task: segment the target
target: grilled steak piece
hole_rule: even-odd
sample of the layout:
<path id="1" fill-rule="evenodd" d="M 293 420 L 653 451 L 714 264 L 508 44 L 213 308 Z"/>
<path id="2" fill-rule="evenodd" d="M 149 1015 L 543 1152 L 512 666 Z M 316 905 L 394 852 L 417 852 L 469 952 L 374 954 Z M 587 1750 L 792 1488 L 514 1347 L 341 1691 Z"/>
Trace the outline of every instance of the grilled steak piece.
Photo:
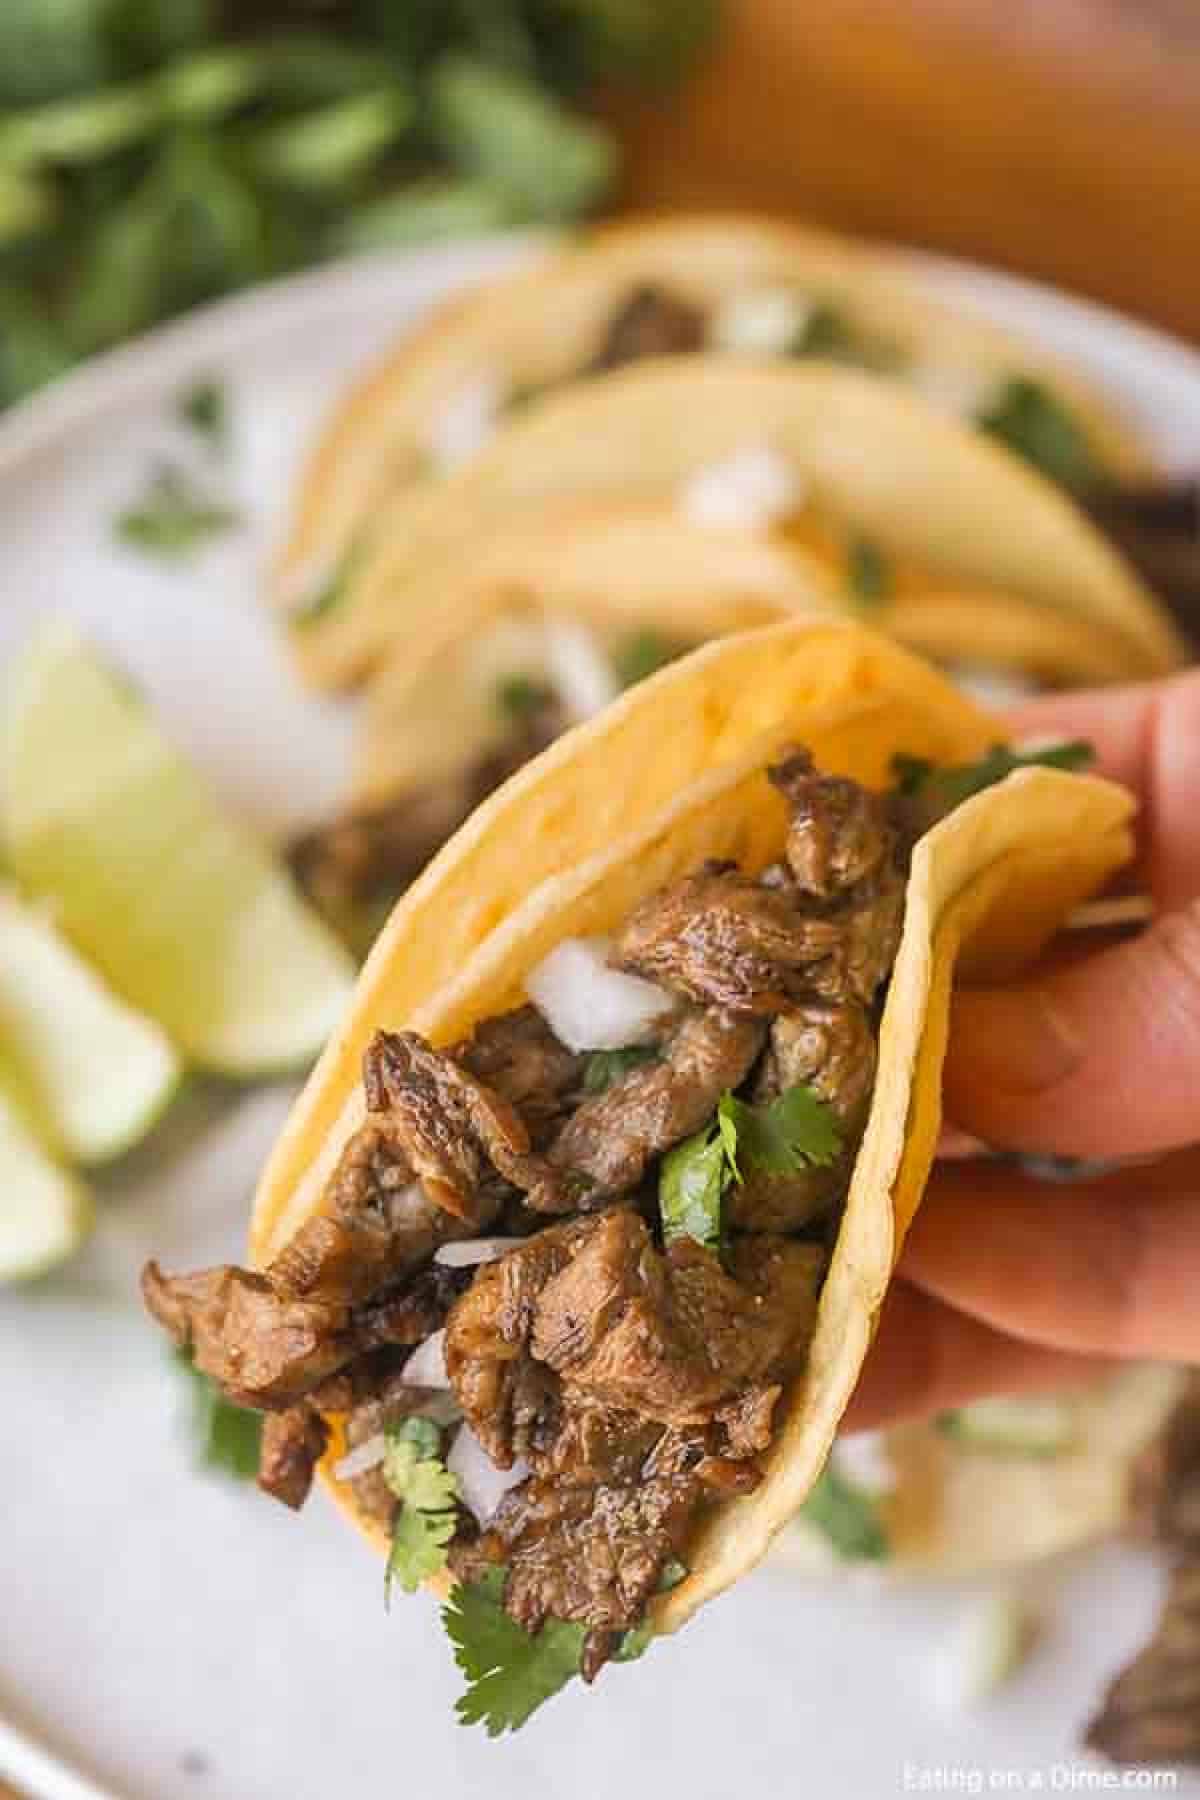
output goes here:
<path id="1" fill-rule="evenodd" d="M 152 1260 L 142 1274 L 142 1295 L 151 1314 L 168 1330 L 178 1346 L 190 1350 L 197 1367 L 213 1378 L 237 1405 L 281 1410 L 292 1405 L 350 1361 L 358 1351 L 347 1307 L 326 1301 L 281 1299 L 262 1275 L 226 1266 L 177 1277 L 166 1277 Z"/>
<path id="2" fill-rule="evenodd" d="M 567 720 L 558 706 L 550 703 L 513 728 L 500 745 L 452 775 L 444 775 L 430 786 L 405 790 L 384 804 L 355 811 L 313 828 L 294 840 L 287 853 L 292 872 L 314 905 L 356 952 L 364 953 L 383 922 L 386 907 L 400 896 L 480 803 L 522 766 L 548 746 L 566 728 Z"/>
<path id="3" fill-rule="evenodd" d="M 501 1093 L 479 1081 L 450 1055 L 435 1050 L 417 1034 L 378 1032 L 372 1042 L 364 1068 L 369 1111 L 387 1115 L 391 1129 L 424 1190 L 439 1207 L 475 1229 L 495 1210 L 485 1194 L 496 1175 L 521 1188 L 530 1186 L 530 1135 L 518 1111 Z"/>
<path id="4" fill-rule="evenodd" d="M 636 1066 L 603 1093 L 583 1100 L 551 1143 L 546 1158 L 553 1171 L 568 1171 L 575 1178 L 562 1185 L 554 1177 L 529 1191 L 527 1204 L 540 1211 L 562 1210 L 572 1204 L 588 1211 L 632 1190 L 641 1182 L 652 1159 L 707 1123 L 722 1093 L 741 1084 L 763 1045 L 766 1028 L 763 1021 L 710 1008 L 686 1017 L 664 1047 L 660 1060 Z"/>
<path id="5" fill-rule="evenodd" d="M 800 1083 L 808 1084 L 833 1110 L 842 1133 L 844 1148 L 835 1162 L 825 1167 L 807 1167 L 791 1173 L 778 1173 L 751 1163 L 742 1170 L 743 1180 L 731 1189 L 727 1202 L 732 1225 L 753 1231 L 786 1232 L 798 1230 L 830 1207 L 845 1191 L 869 1108 L 874 1085 L 877 1052 L 874 1033 L 867 1010 L 854 999 L 839 1004 L 814 1000 L 775 1020 L 770 1027 L 767 1052 L 754 1083 L 753 1098 L 758 1104 L 769 1103 Z"/>
<path id="6" fill-rule="evenodd" d="M 561 1045 L 537 1008 L 529 1004 L 481 1023 L 470 1038 L 447 1052 L 479 1081 L 487 1085 L 518 1109 L 535 1148 L 545 1143 L 568 1112 L 570 1102 L 579 1089 L 586 1059 Z"/>
<path id="7" fill-rule="evenodd" d="M 284 1412 L 268 1415 L 264 1421 L 257 1481 L 261 1489 L 294 1510 L 302 1508 L 310 1490 L 316 1464 L 324 1453 L 328 1438 L 328 1430 L 319 1413 L 306 1401 Z"/>
<path id="8" fill-rule="evenodd" d="M 603 342 L 583 373 L 602 373 L 643 358 L 696 351 L 704 347 L 707 335 L 707 322 L 703 311 L 660 287 L 644 283 L 633 290 L 609 323 Z"/>
<path id="9" fill-rule="evenodd" d="M 797 750 L 769 770 L 769 778 L 788 803 L 791 818 L 784 856 L 799 892 L 823 901 L 833 900 L 884 869 L 894 860 L 895 841 L 884 798 L 850 780 L 817 774 L 809 753 Z"/>
<path id="10" fill-rule="evenodd" d="M 1172 1571 L 1162 1614 L 1152 1639 L 1109 1687 L 1101 1709 L 1087 1729 L 1085 1744 L 1121 1764 L 1167 1765 L 1200 1763 L 1200 1560 L 1193 1554 Z"/>
<path id="11" fill-rule="evenodd" d="M 679 1553 L 695 1506 L 707 1488 L 743 1492 L 759 1479 L 751 1458 L 769 1444 L 774 1406 L 811 1333 L 822 1256 L 819 1249 L 778 1238 L 748 1237 L 734 1246 L 730 1275 L 709 1252 L 687 1239 L 656 1251 L 644 1221 L 628 1208 L 551 1227 L 477 1272 L 471 1288 L 452 1308 L 444 1337 L 447 1372 L 467 1420 L 500 1467 L 526 1456 L 534 1474 L 506 1495 L 487 1531 L 463 1551 L 470 1561 L 507 1561 L 506 1608 L 530 1631 L 550 1616 L 584 1622 L 593 1634 L 588 1667 L 593 1674 L 611 1647 L 604 1636 L 636 1623 L 669 1558 Z"/>

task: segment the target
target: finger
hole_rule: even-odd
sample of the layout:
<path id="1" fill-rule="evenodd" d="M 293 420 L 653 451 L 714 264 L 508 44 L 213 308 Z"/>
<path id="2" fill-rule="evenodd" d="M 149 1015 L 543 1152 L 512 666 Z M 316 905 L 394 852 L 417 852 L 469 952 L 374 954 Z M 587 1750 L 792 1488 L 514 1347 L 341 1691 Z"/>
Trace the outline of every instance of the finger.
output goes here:
<path id="1" fill-rule="evenodd" d="M 1143 874 L 1158 905 L 1166 910 L 1200 895 L 1200 817 L 1195 800 L 1200 787 L 1200 671 L 1191 671 L 1167 681 L 1082 693 L 1044 696 L 1013 711 L 1007 720 L 1015 738 L 1051 733 L 1057 737 L 1085 738 L 1095 746 L 1100 771 L 1132 788 L 1143 807 L 1139 827 L 1143 848 Z"/>
<path id="2" fill-rule="evenodd" d="M 1082 1355 L 1200 1363 L 1200 1150 L 1191 1150 L 1151 1166 L 1131 1167 L 1070 1186 L 1039 1183 L 1001 1164 L 939 1166 L 907 1240 L 901 1262 L 903 1278 L 929 1296 L 993 1329 L 1041 1347 Z"/>
<path id="3" fill-rule="evenodd" d="M 989 1395 L 1052 1390 L 1079 1385 L 1105 1374 L 1108 1364 L 1017 1340 L 958 1311 L 901 1280 L 892 1284 L 883 1308 L 877 1333 L 841 1427 L 846 1430 L 870 1429 L 903 1419 L 929 1416 Z"/>
<path id="4" fill-rule="evenodd" d="M 1196 1141 L 1200 1130 L 1200 900 L 1160 918 L 1140 937 L 1009 987 L 959 990 L 952 1003 L 950 1042 L 944 1080 L 947 1111 L 957 1127 L 993 1145 L 1090 1157 L 1156 1154 Z"/>

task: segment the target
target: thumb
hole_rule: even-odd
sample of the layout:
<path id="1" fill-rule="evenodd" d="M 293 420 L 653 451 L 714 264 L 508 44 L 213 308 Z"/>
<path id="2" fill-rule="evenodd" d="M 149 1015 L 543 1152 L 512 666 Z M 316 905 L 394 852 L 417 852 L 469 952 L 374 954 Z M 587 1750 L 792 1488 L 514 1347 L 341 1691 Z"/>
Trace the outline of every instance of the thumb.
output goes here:
<path id="1" fill-rule="evenodd" d="M 947 1109 L 955 1124 L 995 1146 L 1089 1157 L 1156 1154 L 1200 1140 L 1200 900 L 1160 919 L 1141 937 L 1030 982 L 1002 989 L 963 990 L 954 997 L 945 1084 Z"/>

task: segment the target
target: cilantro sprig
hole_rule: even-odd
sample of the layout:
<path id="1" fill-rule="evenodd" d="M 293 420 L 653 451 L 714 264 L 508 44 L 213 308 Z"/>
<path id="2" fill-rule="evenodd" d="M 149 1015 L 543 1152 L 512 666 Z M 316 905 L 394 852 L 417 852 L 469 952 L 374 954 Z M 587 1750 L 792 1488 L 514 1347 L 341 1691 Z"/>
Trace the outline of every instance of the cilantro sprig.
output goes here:
<path id="1" fill-rule="evenodd" d="M 892 759 L 892 771 L 901 795 L 919 800 L 934 817 L 943 817 L 967 799 L 1006 778 L 1017 769 L 1042 766 L 1076 772 L 1088 768 L 1095 759 L 1094 747 L 1085 740 L 1069 740 L 1024 751 L 997 743 L 973 763 L 939 766 L 926 759 L 898 752 Z"/>
<path id="2" fill-rule="evenodd" d="M 385 1452 L 382 1467 L 383 1478 L 399 1502 L 385 1574 L 385 1605 L 389 1604 L 393 1582 L 398 1582 L 405 1593 L 415 1592 L 425 1580 L 446 1566 L 448 1547 L 457 1523 L 458 1480 L 441 1461 L 439 1428 L 430 1420 L 413 1416 L 385 1429 Z"/>
<path id="3" fill-rule="evenodd" d="M 979 427 L 1058 484 L 1077 492 L 1096 487 L 1103 473 L 1100 458 L 1087 430 L 1043 383 L 1026 376 L 1015 376 L 1006 381 L 989 399 L 975 420 Z"/>
<path id="4" fill-rule="evenodd" d="M 258 1473 L 262 1431 L 262 1416 L 257 1412 L 237 1406 L 225 1398 L 213 1380 L 194 1365 L 189 1351 L 180 1349 L 173 1354 L 186 1386 L 187 1396 L 186 1426 L 197 1466 L 242 1481 L 253 1480 Z"/>
<path id="5" fill-rule="evenodd" d="M 587 1627 L 549 1618 L 537 1633 L 528 1633 L 506 1613 L 502 1604 L 506 1570 L 498 1567 L 487 1571 L 478 1582 L 457 1585 L 442 1610 L 442 1621 L 454 1647 L 455 1661 L 469 1684 L 455 1705 L 461 1724 L 483 1724 L 490 1738 L 519 1729 L 537 1708 L 560 1691 L 579 1672 Z M 649 1619 L 625 1631 L 611 1659 L 618 1664 L 632 1662 L 644 1655 L 655 1635 Z M 688 1569 L 673 1557 L 664 1566 L 656 1591 L 665 1593 L 687 1577 Z"/>
<path id="6" fill-rule="evenodd" d="M 158 465 L 140 498 L 118 514 L 115 527 L 118 537 L 129 546 L 160 559 L 177 562 L 187 559 L 218 536 L 224 535 L 241 523 L 241 514 L 227 502 L 207 494 L 178 464 L 168 462 Z"/>
<path id="7" fill-rule="evenodd" d="M 800 1516 L 822 1533 L 842 1559 L 848 1561 L 885 1561 L 889 1554 L 888 1539 L 872 1497 L 844 1477 L 828 1462 L 800 1509 Z"/>
<path id="8" fill-rule="evenodd" d="M 666 1241 L 688 1235 L 708 1249 L 719 1252 L 724 1242 L 724 1200 L 730 1185 L 744 1182 L 746 1169 L 759 1169 L 778 1176 L 797 1173 L 806 1167 L 830 1165 L 841 1151 L 843 1140 L 834 1110 L 807 1084 L 796 1084 L 770 1103 L 753 1105 L 728 1092 L 721 1097 L 713 1123 L 666 1154 L 660 1167 L 659 1206 Z"/>

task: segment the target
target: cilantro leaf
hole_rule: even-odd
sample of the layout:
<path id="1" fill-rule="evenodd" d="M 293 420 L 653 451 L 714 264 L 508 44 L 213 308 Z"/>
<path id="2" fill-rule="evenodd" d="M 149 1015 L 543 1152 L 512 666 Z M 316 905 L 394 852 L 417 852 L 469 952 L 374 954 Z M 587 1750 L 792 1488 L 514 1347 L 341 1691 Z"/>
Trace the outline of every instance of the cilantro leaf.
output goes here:
<path id="1" fill-rule="evenodd" d="M 1016 750 L 1002 744 L 995 745 L 975 762 L 961 765 L 938 766 L 925 759 L 899 753 L 892 758 L 892 769 L 900 794 L 927 801 L 935 818 L 944 816 L 967 799 L 1022 768 L 1041 766 L 1077 771 L 1089 767 L 1094 760 L 1095 753 L 1092 745 L 1084 740 L 1070 740 L 1026 751 Z"/>
<path id="2" fill-rule="evenodd" d="M 645 628 L 622 639 L 613 650 L 612 661 L 614 671 L 622 688 L 629 688 L 686 653 L 687 647 L 681 640 L 670 638 L 650 628 Z"/>
<path id="3" fill-rule="evenodd" d="M 707 1128 L 674 1148 L 661 1160 L 659 1180 L 659 1205 L 666 1242 L 687 1235 L 708 1249 L 720 1252 L 723 1235 L 722 1201 L 729 1179 L 726 1145 L 721 1132 Z"/>
<path id="4" fill-rule="evenodd" d="M 216 450 L 224 450 L 228 441 L 229 422 L 226 392 L 221 383 L 212 377 L 202 377 L 191 384 L 179 397 L 177 408 L 181 421 Z"/>
<path id="5" fill-rule="evenodd" d="M 116 521 L 116 533 L 126 543 L 150 555 L 173 561 L 185 559 L 214 537 L 226 533 L 241 522 L 236 508 L 202 493 L 178 465 L 167 463 L 158 467 L 141 499 L 120 513 Z"/>
<path id="6" fill-rule="evenodd" d="M 1076 492 L 1097 485 L 1102 473 L 1097 453 L 1085 429 L 1043 383 L 1022 375 L 1007 380 L 976 418 L 977 425 L 1058 484 Z"/>
<path id="7" fill-rule="evenodd" d="M 290 608 L 287 616 L 289 627 L 301 630 L 316 623 L 336 609 L 346 596 L 362 553 L 362 546 L 356 539 L 345 550 L 328 573 L 321 579 Z"/>
<path id="8" fill-rule="evenodd" d="M 494 704 L 503 718 L 513 724 L 523 724 L 542 709 L 552 704 L 554 696 L 548 685 L 523 672 L 517 672 L 501 677 L 496 681 L 493 692 Z"/>
<path id="9" fill-rule="evenodd" d="M 448 1546 L 457 1524 L 458 1479 L 443 1464 L 440 1455 L 441 1436 L 437 1426 L 429 1418 L 411 1417 L 385 1429 L 385 1451 L 381 1472 L 389 1488 L 401 1503 L 394 1522 L 391 1547 L 385 1571 L 385 1607 L 389 1602 L 393 1582 L 398 1580 L 404 1592 L 415 1592 L 424 1580 L 445 1567 Z"/>
<path id="10" fill-rule="evenodd" d="M 796 1084 L 767 1105 L 751 1105 L 728 1093 L 722 1097 L 718 1109 L 718 1122 L 735 1179 L 742 1180 L 735 1157 L 740 1153 L 749 1164 L 776 1174 L 793 1174 L 808 1166 L 826 1166 L 834 1161 L 844 1143 L 834 1110 L 807 1084 Z"/>
<path id="11" fill-rule="evenodd" d="M 394 1525 L 391 1545 L 385 1569 L 385 1607 L 389 1606 L 393 1582 L 397 1582 L 405 1593 L 415 1593 L 426 1579 L 440 1572 L 447 1562 L 447 1548 L 456 1528 L 456 1515 L 452 1512 L 425 1512 L 411 1505 L 403 1505 L 398 1511 Z"/>
<path id="12" fill-rule="evenodd" d="M 633 1069 L 658 1059 L 658 1052 L 653 1046 L 630 1046 L 619 1049 L 596 1051 L 589 1055 L 585 1065 L 582 1084 L 585 1093 L 594 1095 L 605 1092 Z"/>
<path id="13" fill-rule="evenodd" d="M 889 1551 L 887 1537 L 871 1497 L 848 1481 L 828 1463 L 798 1513 L 825 1536 L 843 1560 L 879 1561 L 888 1559 Z"/>
<path id="14" fill-rule="evenodd" d="M 442 1610 L 442 1621 L 454 1647 L 455 1661 L 469 1683 L 455 1707 L 463 1724 L 483 1723 L 490 1738 L 519 1728 L 542 1703 L 551 1697 L 578 1673 L 586 1627 L 549 1619 L 537 1634 L 528 1634 L 507 1615 L 502 1606 L 504 1571 L 490 1570 L 479 1583 L 457 1586 Z"/>
<path id="15" fill-rule="evenodd" d="M 847 545 L 846 581 L 851 597 L 864 606 L 876 605 L 889 598 L 893 587 L 893 572 L 887 556 L 874 541 L 862 535 L 854 535 Z"/>
<path id="16" fill-rule="evenodd" d="M 236 1406 L 225 1398 L 213 1380 L 195 1366 L 187 1350 L 174 1352 L 176 1364 L 183 1374 L 188 1390 L 187 1427 L 197 1465 L 239 1480 L 252 1480 L 258 1473 L 263 1418 L 257 1412 Z"/>

